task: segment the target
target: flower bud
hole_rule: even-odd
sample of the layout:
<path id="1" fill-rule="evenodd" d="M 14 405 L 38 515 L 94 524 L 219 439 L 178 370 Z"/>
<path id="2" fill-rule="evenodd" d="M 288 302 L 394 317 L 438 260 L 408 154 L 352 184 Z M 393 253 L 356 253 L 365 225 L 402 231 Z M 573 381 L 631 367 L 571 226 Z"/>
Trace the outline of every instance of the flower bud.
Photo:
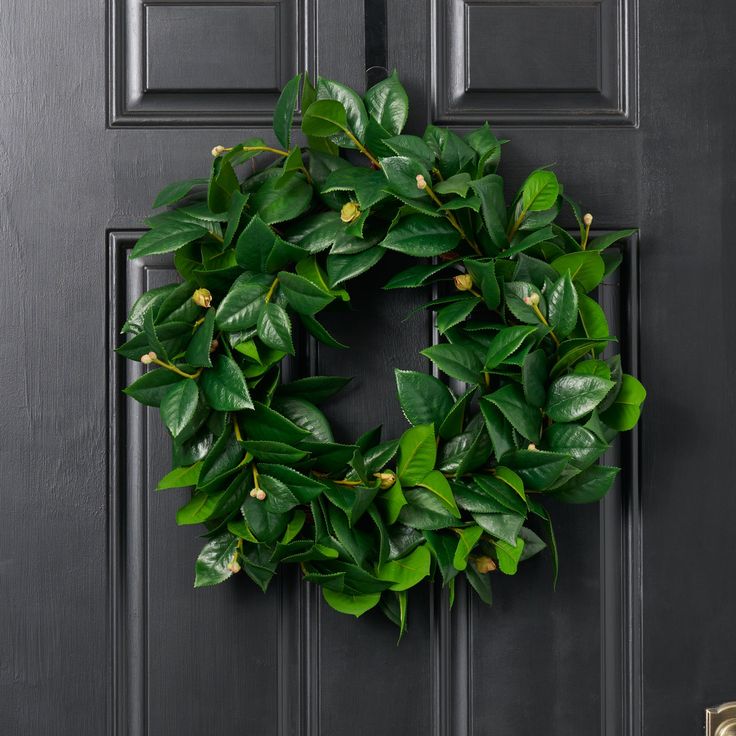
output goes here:
<path id="1" fill-rule="evenodd" d="M 591 213 L 586 213 L 583 217 L 583 223 L 588 227 L 592 224 L 593 220 L 593 217 Z"/>
<path id="2" fill-rule="evenodd" d="M 345 204 L 341 209 L 341 214 L 340 216 L 343 223 L 351 223 L 359 217 L 361 213 L 360 209 L 357 203 L 351 201 Z"/>
<path id="3" fill-rule="evenodd" d="M 153 363 L 153 361 L 157 359 L 157 354 L 151 350 L 149 353 L 145 354 L 140 358 L 140 362 L 146 365 Z"/>
<path id="4" fill-rule="evenodd" d="M 524 303 L 530 306 L 535 306 L 539 304 L 540 298 L 538 293 L 535 292 L 523 298 Z"/>
<path id="5" fill-rule="evenodd" d="M 493 559 L 487 556 L 480 556 L 475 559 L 474 563 L 477 571 L 481 574 L 486 574 L 495 570 L 496 570 L 497 566 Z"/>
<path id="6" fill-rule="evenodd" d="M 427 185 L 427 183 L 423 175 L 419 173 L 416 177 L 417 187 L 418 189 L 422 190 L 426 189 Z"/>
<path id="7" fill-rule="evenodd" d="M 538 451 L 538 450 L 537 446 L 533 443 L 530 443 L 527 448 L 527 450 L 532 451 Z"/>
<path id="8" fill-rule="evenodd" d="M 383 471 L 385 472 L 375 473 L 375 477 L 379 479 L 380 483 L 380 487 L 382 490 L 386 490 L 394 485 L 396 478 L 395 474 L 390 471 Z"/>
<path id="9" fill-rule="evenodd" d="M 216 145 L 212 150 L 211 153 L 213 157 L 216 157 L 222 154 L 226 150 L 224 146 L 220 145 Z"/>
<path id="10" fill-rule="evenodd" d="M 209 352 L 212 353 L 216 351 L 219 346 L 219 342 L 216 338 L 211 341 Z"/>
<path id="11" fill-rule="evenodd" d="M 250 497 L 251 497 L 255 498 L 257 494 L 257 489 L 253 488 L 250 492 Z"/>
<path id="12" fill-rule="evenodd" d="M 241 569 L 241 567 L 237 560 L 238 559 L 234 559 L 228 564 L 227 568 L 230 572 L 234 573 L 238 573 Z"/>
<path id="13" fill-rule="evenodd" d="M 193 294 L 192 299 L 198 306 L 207 308 L 211 306 L 212 300 L 212 296 L 209 290 L 204 288 L 198 288 Z"/>
<path id="14" fill-rule="evenodd" d="M 263 489 L 258 489 L 255 496 L 258 501 L 264 501 L 266 498 L 266 493 Z"/>
<path id="15" fill-rule="evenodd" d="M 456 289 L 460 291 L 468 291 L 472 288 L 473 284 L 473 280 L 470 274 L 465 273 L 456 275 L 453 278 Z"/>

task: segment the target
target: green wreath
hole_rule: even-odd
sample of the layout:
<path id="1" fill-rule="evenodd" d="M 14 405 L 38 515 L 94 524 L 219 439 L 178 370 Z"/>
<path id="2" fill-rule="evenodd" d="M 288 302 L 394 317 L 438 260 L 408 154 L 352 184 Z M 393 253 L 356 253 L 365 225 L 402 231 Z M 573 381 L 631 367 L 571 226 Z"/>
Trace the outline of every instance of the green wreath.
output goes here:
<path id="1" fill-rule="evenodd" d="M 404 632 L 408 590 L 437 573 L 453 593 L 455 577 L 462 574 L 484 602 L 491 603 L 490 573 L 515 574 L 519 563 L 549 546 L 557 575 L 556 547 L 546 499 L 580 504 L 599 500 L 611 486 L 619 469 L 597 464 L 617 433 L 635 426 L 646 391 L 635 378 L 622 372 L 619 356 L 601 357 L 614 341 L 602 310 L 591 293 L 621 261 L 620 251 L 605 249 L 634 232 L 630 230 L 589 237 L 592 219 L 564 194 L 555 174 L 545 167 L 532 172 L 507 206 L 498 169 L 502 145 L 487 124 L 464 136 L 430 125 L 422 137 L 401 134 L 408 116 L 408 98 L 395 73 L 361 95 L 334 81 L 297 76 L 286 85 L 275 108 L 273 129 L 282 149 L 255 137 L 231 148 L 215 147 L 211 177 L 169 184 L 158 196 L 153 207 L 178 206 L 151 217 L 130 258 L 171 252 L 183 282 L 149 290 L 134 303 L 122 331 L 130 335 L 118 353 L 152 367 L 124 391 L 139 402 L 157 407 L 173 441 L 173 470 L 160 481 L 158 489 L 192 487 L 191 500 L 177 512 L 177 524 L 205 524 L 207 541 L 196 563 L 196 586 L 217 584 L 243 569 L 264 591 L 282 563 L 298 563 L 305 579 L 321 586 L 325 601 L 336 610 L 358 616 L 377 605 Z M 435 284 L 441 295 L 430 303 L 442 341 L 421 351 L 443 375 L 467 386 L 459 397 L 433 375 L 397 369 L 398 402 L 411 426 L 399 439 L 381 440 L 380 427 L 347 444 L 336 440 L 321 405 L 350 379 L 317 375 L 282 384 L 279 363 L 294 352 L 293 321 L 326 345 L 341 347 L 315 316 L 329 305 L 350 300 L 342 285 L 373 267 L 391 250 L 417 257 L 419 263 L 394 275 L 384 289 L 414 288 Z M 564 204 L 570 207 L 579 226 L 579 239 L 555 223 Z M 291 143 L 292 122 L 301 87 L 303 147 Z M 235 169 L 248 162 L 244 178 Z"/>

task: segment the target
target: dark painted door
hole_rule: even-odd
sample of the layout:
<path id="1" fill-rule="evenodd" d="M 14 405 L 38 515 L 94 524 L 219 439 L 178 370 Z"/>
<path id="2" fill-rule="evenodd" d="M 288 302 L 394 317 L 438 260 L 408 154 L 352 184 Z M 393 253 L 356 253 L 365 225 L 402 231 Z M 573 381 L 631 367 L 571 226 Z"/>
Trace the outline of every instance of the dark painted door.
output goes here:
<path id="1" fill-rule="evenodd" d="M 735 404 L 730 333 L 736 298 L 729 270 L 736 265 L 731 239 L 736 149 L 733 136 L 736 11 L 729 0 L 535 0 L 365 0 L 194 0 L 22 3 L 0 0 L 0 202 L 2 339 L 0 353 L 2 491 L 0 495 L 0 732 L 12 736 L 195 736 L 248 733 L 257 736 L 577 734 L 684 736 L 701 732 L 703 707 L 736 698 L 736 611 L 732 420 Z M 606 288 L 607 309 L 620 334 L 629 371 L 638 372 L 650 391 L 640 435 L 616 450 L 626 472 L 604 504 L 558 515 L 563 568 L 557 592 L 551 592 L 545 559 L 530 562 L 520 578 L 497 582 L 495 608 L 481 608 L 461 591 L 451 616 L 439 591 L 425 587 L 412 606 L 410 632 L 397 648 L 394 630 L 377 615 L 356 621 L 323 608 L 315 592 L 287 575 L 264 596 L 244 580 L 218 589 L 192 590 L 192 563 L 199 545 L 196 532 L 177 529 L 172 518 L 181 498 L 150 491 L 167 467 L 168 447 L 158 419 L 122 398 L 118 388 L 132 376 L 109 353 L 123 311 L 137 293 L 172 277 L 167 260 L 130 263 L 125 258 L 155 192 L 166 182 L 201 175 L 213 144 L 232 144 L 266 127 L 280 85 L 302 67 L 359 87 L 370 65 L 397 66 L 414 100 L 412 126 L 438 121 L 460 129 L 490 119 L 498 134 L 511 138 L 503 170 L 513 185 L 531 167 L 552 162 L 570 193 L 591 211 L 600 230 L 637 226 L 640 236 L 627 242 L 623 276 Z M 355 313 L 330 325 L 339 336 L 360 336 L 338 372 L 357 375 L 356 387 L 332 412 L 338 426 L 352 434 L 382 421 L 394 435 L 402 427 L 394 397 L 392 367 L 427 369 L 416 353 L 432 335 L 426 318 L 400 323 L 415 296 L 385 297 L 366 285 L 356 296 Z M 335 372 L 336 355 L 321 350 L 315 368 Z M 384 338 L 367 328 L 376 321 L 388 330 Z"/>

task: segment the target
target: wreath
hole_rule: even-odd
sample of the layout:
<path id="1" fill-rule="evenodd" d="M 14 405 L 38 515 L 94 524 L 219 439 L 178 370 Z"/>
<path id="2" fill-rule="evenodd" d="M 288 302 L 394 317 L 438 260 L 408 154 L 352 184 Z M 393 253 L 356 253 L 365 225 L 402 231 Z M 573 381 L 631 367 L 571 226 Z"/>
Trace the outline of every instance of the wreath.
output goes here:
<path id="1" fill-rule="evenodd" d="M 195 587 L 220 583 L 242 570 L 265 591 L 281 564 L 298 564 L 305 580 L 321 586 L 325 602 L 338 611 L 358 616 L 377 605 L 404 632 L 408 590 L 437 573 L 451 592 L 462 574 L 484 602 L 491 603 L 491 573 L 515 575 L 519 563 L 549 547 L 556 579 L 557 553 L 547 499 L 578 504 L 599 500 L 611 486 L 619 469 L 598 464 L 617 433 L 635 426 L 646 391 L 636 378 L 622 372 L 619 355 L 608 356 L 614 339 L 595 296 L 597 286 L 622 262 L 620 250 L 607 248 L 635 231 L 627 230 L 591 237 L 591 214 L 582 215 L 548 167 L 532 171 L 508 205 L 498 168 L 503 144 L 486 124 L 463 137 L 431 124 L 421 137 L 402 133 L 408 114 L 408 97 L 395 73 L 361 95 L 338 82 L 298 75 L 285 86 L 274 111 L 273 129 L 281 147 L 255 137 L 231 148 L 214 147 L 210 178 L 179 181 L 162 189 L 153 208 L 175 206 L 147 219 L 148 231 L 135 243 L 130 258 L 171 253 L 182 282 L 149 290 L 134 303 L 122 330 L 130 338 L 117 351 L 152 368 L 124 390 L 140 403 L 157 408 L 173 442 L 173 467 L 157 489 L 192 488 L 191 500 L 176 512 L 179 525 L 204 524 L 206 542 L 197 560 Z M 441 341 L 421 351 L 443 377 L 396 369 L 398 400 L 410 427 L 397 439 L 382 440 L 380 426 L 349 442 L 337 441 L 321 405 L 350 381 L 340 376 L 309 376 L 282 383 L 280 362 L 295 354 L 293 323 L 330 347 L 342 347 L 316 317 L 324 308 L 350 300 L 344 284 L 369 270 L 391 251 L 416 257 L 418 263 L 392 276 L 386 290 L 433 286 L 438 297 L 429 302 Z M 299 97 L 306 147 L 292 143 L 292 124 Z M 566 205 L 578 223 L 575 234 L 555 223 Z M 454 379 L 464 392 L 452 392 L 444 379 Z"/>

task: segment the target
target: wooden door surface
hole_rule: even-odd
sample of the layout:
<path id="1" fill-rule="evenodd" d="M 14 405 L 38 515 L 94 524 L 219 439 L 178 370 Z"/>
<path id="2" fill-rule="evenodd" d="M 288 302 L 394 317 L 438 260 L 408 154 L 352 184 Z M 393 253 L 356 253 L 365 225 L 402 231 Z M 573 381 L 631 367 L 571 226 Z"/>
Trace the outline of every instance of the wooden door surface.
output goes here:
<path id="1" fill-rule="evenodd" d="M 733 81 L 736 10 L 732 3 L 652 0 L 125 0 L 24 3 L 0 0 L 0 240 L 2 244 L 0 410 L 0 732 L 14 736 L 202 736 L 244 733 L 266 736 L 579 734 L 687 736 L 701 732 L 704 707 L 736 698 L 733 622 L 736 611 L 732 426 L 731 316 L 736 299 L 728 270 L 736 261 L 730 241 L 736 159 Z M 172 280 L 168 258 L 127 259 L 156 193 L 167 182 L 203 175 L 214 144 L 231 145 L 253 135 L 270 136 L 270 117 L 281 86 L 301 69 L 361 88 L 384 67 L 397 69 L 412 99 L 411 133 L 434 121 L 462 132 L 487 120 L 507 139 L 502 172 L 514 188 L 531 168 L 551 163 L 570 194 L 593 213 L 598 231 L 639 228 L 624 245 L 624 268 L 604 289 L 603 300 L 627 365 L 650 389 L 641 427 L 613 450 L 625 472 L 601 505 L 557 511 L 562 572 L 555 592 L 544 555 L 530 562 L 519 577 L 496 581 L 494 608 L 483 607 L 461 587 L 451 614 L 439 586 L 424 585 L 411 603 L 411 629 L 397 647 L 395 629 L 377 613 L 356 620 L 336 614 L 295 574 L 282 575 L 265 596 L 245 579 L 217 588 L 192 590 L 193 562 L 201 545 L 196 528 L 177 529 L 173 516 L 184 495 L 152 493 L 156 482 L 169 468 L 170 447 L 156 413 L 134 404 L 119 391 L 139 370 L 111 354 L 125 310 L 142 291 Z M 393 367 L 430 370 L 418 351 L 435 338 L 428 315 L 403 316 L 428 295 L 377 290 L 396 264 L 387 260 L 353 289 L 353 311 L 330 316 L 329 328 L 353 346 L 347 354 L 320 348 L 293 370 L 356 376 L 352 389 L 328 409 L 337 429 L 353 437 L 380 422 L 391 437 L 406 427 L 395 397 Z"/>

